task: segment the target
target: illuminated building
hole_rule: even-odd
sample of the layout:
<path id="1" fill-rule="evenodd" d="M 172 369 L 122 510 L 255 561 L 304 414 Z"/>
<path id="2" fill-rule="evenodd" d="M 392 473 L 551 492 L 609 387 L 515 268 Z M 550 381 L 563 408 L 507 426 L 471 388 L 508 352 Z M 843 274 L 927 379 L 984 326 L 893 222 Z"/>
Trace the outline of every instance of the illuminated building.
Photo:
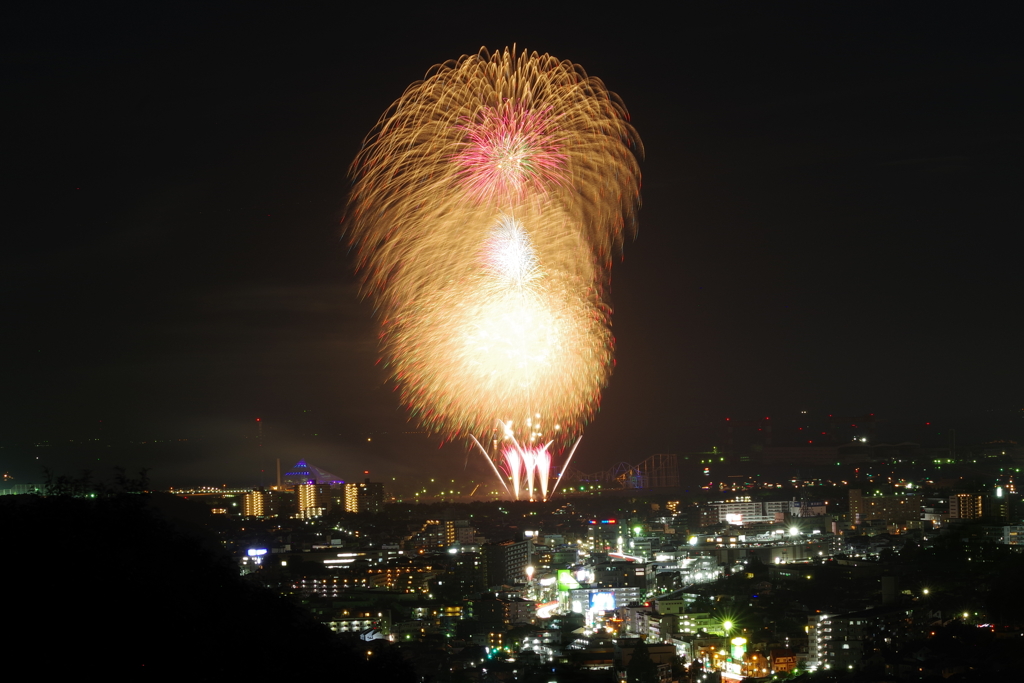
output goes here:
<path id="1" fill-rule="evenodd" d="M 742 669 L 745 676 L 753 678 L 764 678 L 768 676 L 771 669 L 769 658 L 759 651 L 752 651 L 754 652 L 745 653 L 741 656 L 743 663 Z"/>
<path id="2" fill-rule="evenodd" d="M 438 520 L 426 520 L 420 529 L 405 538 L 404 547 L 408 550 L 416 551 L 431 550 L 443 547 L 446 545 L 447 536 L 444 524 Z"/>
<path id="3" fill-rule="evenodd" d="M 905 607 L 892 607 L 884 606 L 842 615 L 820 615 L 809 631 L 809 638 L 815 639 L 810 648 L 815 653 L 819 667 L 834 670 L 843 670 L 859 667 L 865 658 L 880 649 L 898 649 L 900 638 L 906 634 L 912 611 Z"/>
<path id="4" fill-rule="evenodd" d="M 596 612 L 609 612 L 631 603 L 639 603 L 643 601 L 643 591 L 638 587 L 604 588 L 580 588 L 567 590 L 567 609 L 583 614 L 589 611 Z"/>
<path id="5" fill-rule="evenodd" d="M 478 592 L 486 588 L 486 569 L 480 554 L 471 552 L 462 552 L 455 557 L 453 570 L 454 580 L 457 584 L 462 595 L 467 595 Z"/>
<path id="6" fill-rule="evenodd" d="M 655 611 L 661 614 L 680 614 L 685 613 L 690 604 L 696 600 L 696 596 L 682 591 L 674 591 L 676 592 L 663 594 L 654 600 L 653 604 Z"/>
<path id="7" fill-rule="evenodd" d="M 765 516 L 764 505 L 761 501 L 752 501 L 748 496 L 734 501 L 711 503 L 707 506 L 715 511 L 711 516 L 715 522 L 726 522 L 733 525 L 741 525 L 746 522 L 774 521 L 774 514 L 769 518 Z"/>
<path id="8" fill-rule="evenodd" d="M 332 619 L 324 622 L 333 632 L 341 634 L 350 633 L 361 633 L 373 629 L 378 631 L 385 636 L 391 634 L 391 610 L 354 610 L 344 609 Z"/>
<path id="9" fill-rule="evenodd" d="M 21 495 L 42 493 L 44 490 L 35 484 L 29 483 L 25 484 L 17 484 L 8 488 L 0 489 L 0 496 L 5 495 Z M 5 476 L 5 481 L 7 481 L 6 474 Z"/>
<path id="10" fill-rule="evenodd" d="M 384 500 L 383 484 L 378 482 L 372 482 L 367 478 L 364 482 L 344 484 L 344 503 L 345 511 L 360 513 L 365 512 L 376 513 L 383 512 Z"/>
<path id="11" fill-rule="evenodd" d="M 587 639 L 585 647 L 579 648 L 575 647 L 571 649 L 583 649 L 580 657 L 582 669 L 612 669 L 615 664 L 615 644 L 613 638 L 601 633 L 596 633 Z"/>
<path id="12" fill-rule="evenodd" d="M 777 673 L 788 673 L 797 668 L 797 657 L 793 650 L 786 648 L 772 648 L 769 652 L 770 669 Z"/>
<path id="13" fill-rule="evenodd" d="M 588 540 L 593 550 L 616 550 L 621 542 L 623 532 L 617 519 L 608 519 L 600 520 L 590 520 L 587 530 Z"/>
<path id="14" fill-rule="evenodd" d="M 942 526 L 949 518 L 949 501 L 947 496 L 926 496 L 923 501 L 922 516 L 922 521 L 928 523 L 937 528 Z"/>
<path id="15" fill-rule="evenodd" d="M 717 550 L 709 544 L 706 548 L 702 548 L 698 551 L 709 554 L 695 555 L 684 552 L 657 555 L 658 571 L 671 570 L 678 572 L 680 580 L 685 584 L 698 584 L 712 582 L 721 577 L 724 571 L 715 555 Z M 707 537 L 714 543 L 716 538 L 720 539 L 719 544 L 732 539 L 724 537 Z M 745 558 L 748 551 L 745 549 L 740 551 Z M 656 574 L 653 574 L 650 580 L 656 580 Z M 724 559 L 728 561 L 728 551 Z"/>
<path id="16" fill-rule="evenodd" d="M 520 542 L 508 541 L 484 545 L 481 549 L 485 558 L 488 587 L 506 584 L 522 583 L 526 581 L 526 567 L 532 565 L 533 545 L 531 538 Z"/>
<path id="17" fill-rule="evenodd" d="M 645 592 L 651 588 L 655 577 L 652 565 L 643 562 L 625 561 L 600 562 L 593 566 L 594 579 L 593 583 L 601 587 L 639 587 Z"/>
<path id="18" fill-rule="evenodd" d="M 872 495 L 865 495 L 861 489 L 849 489 L 849 505 L 851 520 L 854 524 L 859 525 L 872 520 L 879 520 L 891 525 L 899 525 L 911 520 L 916 521 L 922 519 L 922 509 L 923 499 L 920 494 L 909 494 L 883 495 L 879 493 Z"/>
<path id="19" fill-rule="evenodd" d="M 473 601 L 473 609 L 474 617 L 478 619 L 485 628 L 492 629 L 510 626 L 516 624 L 536 624 L 536 606 L 534 602 L 524 600 L 520 598 L 501 598 L 490 596 Z"/>
<path id="20" fill-rule="evenodd" d="M 450 546 L 457 543 L 464 545 L 471 545 L 475 543 L 476 529 L 469 525 L 468 520 L 447 520 L 443 522 L 444 530 L 445 544 Z"/>
<path id="21" fill-rule="evenodd" d="M 709 612 L 693 612 L 679 614 L 678 628 L 680 633 L 697 633 L 702 631 L 714 635 L 725 635 L 721 618 L 714 616 Z"/>
<path id="22" fill-rule="evenodd" d="M 261 518 L 265 516 L 266 503 L 266 493 L 261 490 L 254 490 L 245 495 L 243 506 L 243 515 L 247 517 L 259 517 Z"/>
<path id="23" fill-rule="evenodd" d="M 429 564 L 392 564 L 386 567 L 366 569 L 366 574 L 369 586 L 407 593 L 429 593 L 429 581 L 443 573 Z"/>
<path id="24" fill-rule="evenodd" d="M 1000 543 L 1001 542 L 1008 545 L 1024 545 L 1024 526 L 1016 525 L 998 527 L 1001 535 Z"/>
<path id="25" fill-rule="evenodd" d="M 813 501 L 793 499 L 768 501 L 753 501 L 748 495 L 731 500 L 708 503 L 701 506 L 699 525 L 703 527 L 721 523 L 740 526 L 762 523 L 782 522 L 786 517 L 812 517 L 826 514 L 826 505 L 824 501 Z"/>
<path id="26" fill-rule="evenodd" d="M 949 496 L 949 517 L 952 519 L 980 519 L 983 515 L 983 496 L 980 494 L 968 493 L 959 493 Z"/>
<path id="27" fill-rule="evenodd" d="M 304 460 L 300 460 L 283 476 L 282 483 L 286 486 L 291 486 L 310 483 L 333 484 L 341 484 L 345 482 L 333 474 L 315 465 L 309 464 Z"/>
<path id="28" fill-rule="evenodd" d="M 326 484 L 307 483 L 298 485 L 297 489 L 298 501 L 298 517 L 306 519 L 323 516 L 330 508 L 330 487 Z"/>
<path id="29" fill-rule="evenodd" d="M 365 576 L 356 577 L 344 576 L 346 577 L 330 578 L 304 577 L 291 585 L 292 590 L 304 596 L 315 595 L 321 597 L 336 598 L 347 589 L 355 587 L 367 587 L 367 581 Z"/>

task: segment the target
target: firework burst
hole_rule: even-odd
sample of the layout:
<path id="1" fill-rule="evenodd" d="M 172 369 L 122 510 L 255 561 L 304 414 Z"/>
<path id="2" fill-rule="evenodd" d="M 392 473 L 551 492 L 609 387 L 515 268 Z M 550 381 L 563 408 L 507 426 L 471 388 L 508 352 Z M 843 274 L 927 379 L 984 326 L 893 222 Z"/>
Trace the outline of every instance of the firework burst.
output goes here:
<path id="1" fill-rule="evenodd" d="M 552 448 L 576 438 L 595 411 L 611 370 L 613 343 L 606 289 L 611 256 L 634 227 L 639 194 L 639 141 L 618 98 L 578 66 L 544 54 L 483 51 L 433 68 L 424 80 L 410 86 L 377 123 L 352 166 L 349 235 L 356 247 L 366 293 L 374 298 L 381 316 L 383 349 L 404 400 L 421 423 L 448 436 L 493 433 L 500 418 L 499 442 L 490 452 L 504 466 L 517 498 L 521 487 L 547 495 Z M 557 439 L 546 437 L 540 421 L 558 428 Z"/>
<path id="2" fill-rule="evenodd" d="M 463 147 L 453 159 L 460 168 L 459 176 L 471 196 L 478 201 L 522 202 L 531 194 L 543 195 L 550 185 L 564 184 L 567 155 L 561 151 L 565 145 L 557 127 L 547 111 L 533 112 L 520 105 L 507 102 L 500 109 L 487 106 L 481 107 L 474 120 L 464 125 L 465 135 Z"/>

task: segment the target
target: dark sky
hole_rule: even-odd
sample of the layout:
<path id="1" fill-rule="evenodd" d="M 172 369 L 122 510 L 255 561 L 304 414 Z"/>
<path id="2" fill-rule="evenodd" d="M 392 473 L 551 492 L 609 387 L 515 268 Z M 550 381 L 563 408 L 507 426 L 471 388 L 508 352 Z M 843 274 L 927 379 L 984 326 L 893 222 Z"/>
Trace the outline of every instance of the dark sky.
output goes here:
<path id="1" fill-rule="evenodd" d="M 38 7 L 5 10 L 2 55 L 4 87 L 3 356 L 0 467 L 23 481 L 37 478 L 41 463 L 68 472 L 116 464 L 152 467 L 157 484 L 251 483 L 280 456 L 287 465 L 303 456 L 347 478 L 369 468 L 375 478 L 463 474 L 465 449 L 401 431 L 414 431 L 380 367 L 371 306 L 360 300 L 342 232 L 350 162 L 362 139 L 386 107 L 436 62 L 513 43 L 580 63 L 622 96 L 646 147 L 640 231 L 612 273 L 618 367 L 577 457 L 583 470 L 714 445 L 725 418 L 876 413 L 891 439 L 946 440 L 941 431 L 954 426 L 963 440 L 1024 439 L 1020 314 L 1024 57 L 1018 36 L 1021 16 L 976 6 L 865 4 L 823 7 L 735 3 L 702 13 L 681 7 L 671 15 L 620 2 L 617 12 L 558 10 L 558 3 L 482 5 L 431 5 L 409 14 L 396 5 L 300 10 L 214 2 Z M 265 424 L 263 449 L 256 448 L 255 417 Z"/>

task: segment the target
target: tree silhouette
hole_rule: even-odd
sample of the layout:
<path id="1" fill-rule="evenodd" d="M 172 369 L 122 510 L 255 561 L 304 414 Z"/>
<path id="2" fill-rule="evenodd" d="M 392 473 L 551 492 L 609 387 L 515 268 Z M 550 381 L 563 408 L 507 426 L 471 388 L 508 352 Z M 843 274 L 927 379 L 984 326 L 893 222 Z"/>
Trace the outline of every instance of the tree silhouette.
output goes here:
<path id="1" fill-rule="evenodd" d="M 102 659 L 105 676 L 117 681 L 145 677 L 168 680 L 184 671 L 201 672 L 198 680 L 218 680 L 237 675 L 240 661 L 259 667 L 261 673 L 278 677 L 351 675 L 351 680 L 385 680 L 384 675 L 404 676 L 401 664 L 390 657 L 380 664 L 380 676 L 366 677 L 365 663 L 322 624 L 298 606 L 242 579 L 234 562 L 211 532 L 191 525 L 195 503 L 165 494 L 119 494 L 94 498 L 72 497 L 69 480 L 51 476 L 48 484 L 54 496 L 5 496 L 0 499 L 0 518 L 4 518 L 4 537 L 10 548 L 24 554 L 59 540 L 71 543 L 56 562 L 8 562 L 0 565 L 0 581 L 24 595 L 24 605 L 17 609 L 19 626 L 6 636 L 5 646 L 25 660 L 35 662 L 49 679 L 81 674 L 82 663 Z M 71 601 L 77 606 L 72 623 L 59 618 Z M 73 623 L 75 637 L 65 637 Z"/>
<path id="2" fill-rule="evenodd" d="M 632 658 L 626 668 L 627 678 L 628 683 L 658 683 L 659 679 L 657 666 L 651 658 L 649 651 L 644 641 L 640 640 L 636 646 L 632 654 Z"/>

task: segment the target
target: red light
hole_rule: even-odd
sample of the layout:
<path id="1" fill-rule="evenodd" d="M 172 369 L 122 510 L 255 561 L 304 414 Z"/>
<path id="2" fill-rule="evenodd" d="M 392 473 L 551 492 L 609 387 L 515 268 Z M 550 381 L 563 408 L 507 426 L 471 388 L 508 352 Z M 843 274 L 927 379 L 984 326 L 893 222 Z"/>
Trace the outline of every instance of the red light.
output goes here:
<path id="1" fill-rule="evenodd" d="M 369 473 L 369 471 L 365 469 L 363 473 L 368 475 Z"/>
<path id="2" fill-rule="evenodd" d="M 261 421 L 260 418 L 256 418 L 256 420 L 257 422 Z"/>

